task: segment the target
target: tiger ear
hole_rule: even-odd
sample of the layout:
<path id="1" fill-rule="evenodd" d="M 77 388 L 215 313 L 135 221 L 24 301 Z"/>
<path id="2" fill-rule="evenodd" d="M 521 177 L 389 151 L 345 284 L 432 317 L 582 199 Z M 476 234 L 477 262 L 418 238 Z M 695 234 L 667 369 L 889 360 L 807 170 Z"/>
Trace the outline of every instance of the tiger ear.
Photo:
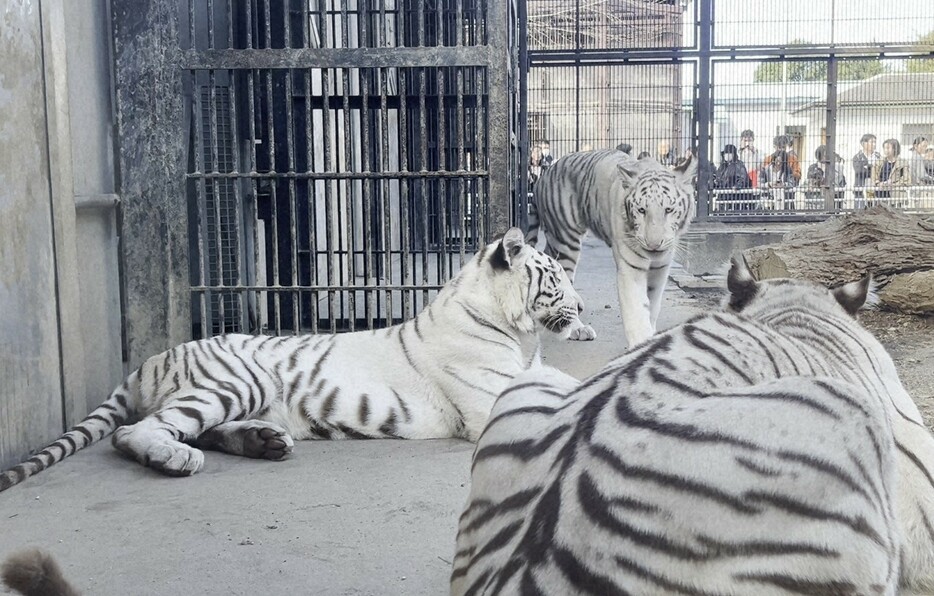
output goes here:
<path id="1" fill-rule="evenodd" d="M 727 287 L 730 293 L 729 304 L 729 308 L 737 312 L 739 312 L 749 304 L 758 292 L 759 288 L 756 280 L 749 269 L 743 256 L 740 254 L 731 258 L 731 268 L 727 277 Z"/>
<path id="2" fill-rule="evenodd" d="M 865 304 L 871 287 L 871 275 L 867 275 L 858 281 L 845 284 L 832 290 L 832 294 L 837 301 L 851 316 L 855 316 L 856 312 Z"/>
<path id="3" fill-rule="evenodd" d="M 640 160 L 635 159 L 626 154 L 621 154 L 621 158 L 617 164 L 617 170 L 621 179 L 626 183 L 632 183 L 638 176 L 643 166 Z"/>
<path id="4" fill-rule="evenodd" d="M 692 153 L 688 153 L 685 158 L 676 165 L 673 170 L 675 173 L 686 179 L 690 184 L 697 171 L 697 160 Z"/>
<path id="5" fill-rule="evenodd" d="M 520 228 L 514 227 L 507 231 L 497 246 L 490 258 L 490 263 L 494 270 L 507 270 L 511 268 L 516 258 L 521 252 L 525 244 L 525 238 L 523 233 Z"/>

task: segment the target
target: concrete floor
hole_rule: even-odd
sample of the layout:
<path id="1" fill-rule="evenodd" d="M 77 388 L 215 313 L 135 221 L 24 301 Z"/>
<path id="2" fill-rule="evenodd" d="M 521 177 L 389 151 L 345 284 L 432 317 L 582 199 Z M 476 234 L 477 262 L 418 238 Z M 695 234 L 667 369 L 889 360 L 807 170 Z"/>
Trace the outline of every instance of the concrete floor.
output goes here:
<path id="1" fill-rule="evenodd" d="M 435 596 L 446 593 L 458 517 L 468 492 L 469 468 L 473 445 L 459 440 L 436 441 L 383 441 L 299 442 L 290 460 L 274 463 L 208 452 L 203 472 L 188 478 L 167 478 L 122 458 L 105 441 L 0 494 L 0 558 L 26 545 L 51 550 L 74 585 L 86 595 L 278 594 Z M 546 338 L 544 360 L 579 378 L 592 373 L 624 350 L 611 251 L 598 242 L 587 240 L 577 285 L 586 303 L 585 317 L 599 334 L 596 342 L 561 342 Z M 670 283 L 658 327 L 668 328 L 698 312 L 690 299 Z"/>

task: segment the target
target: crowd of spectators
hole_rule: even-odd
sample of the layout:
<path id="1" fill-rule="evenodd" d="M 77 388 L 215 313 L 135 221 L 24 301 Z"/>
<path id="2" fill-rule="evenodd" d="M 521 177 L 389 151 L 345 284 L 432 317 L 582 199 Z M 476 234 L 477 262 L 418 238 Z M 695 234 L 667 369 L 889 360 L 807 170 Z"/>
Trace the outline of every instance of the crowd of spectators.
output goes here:
<path id="1" fill-rule="evenodd" d="M 795 189 L 803 189 L 806 200 L 819 200 L 823 195 L 824 189 L 832 188 L 834 201 L 838 207 L 843 205 L 845 188 L 854 189 L 854 206 L 858 208 L 870 205 L 875 198 L 892 198 L 898 187 L 914 187 L 934 184 L 934 147 L 930 147 L 927 137 L 919 136 L 914 138 L 908 159 L 902 157 L 902 148 L 897 139 L 891 138 L 883 142 L 881 155 L 876 149 L 876 137 L 872 134 L 864 134 L 860 141 L 860 150 L 850 159 L 853 175 L 851 188 L 847 178 L 848 171 L 844 159 L 822 144 L 815 149 L 813 160 L 802 179 L 801 161 L 795 150 L 793 136 L 779 135 L 773 138 L 772 151 L 764 155 L 756 148 L 754 131 L 747 129 L 740 134 L 739 148 L 728 143 L 720 153 L 722 162 L 711 175 L 711 185 L 724 198 L 752 206 L 747 200 L 753 196 L 744 189 L 757 189 L 758 205 L 770 208 L 789 210 L 795 209 Z"/>
<path id="2" fill-rule="evenodd" d="M 907 158 L 902 156 L 902 147 L 897 139 L 891 138 L 883 141 L 881 154 L 877 149 L 877 137 L 869 132 L 861 137 L 859 149 L 852 157 L 848 168 L 845 160 L 822 143 L 814 150 L 814 158 L 802 177 L 802 161 L 798 156 L 792 135 L 778 135 L 773 138 L 771 152 L 761 152 L 756 146 L 755 133 L 749 128 L 740 133 L 739 146 L 727 143 L 720 152 L 719 166 L 711 159 L 709 166 L 711 187 L 721 199 L 748 208 L 794 210 L 796 206 L 796 193 L 801 190 L 806 201 L 820 201 L 826 189 L 832 189 L 835 205 L 842 208 L 847 190 L 852 190 L 853 206 L 859 208 L 870 205 L 877 199 L 899 198 L 900 187 L 934 186 L 934 148 L 924 136 L 914 138 Z M 529 190 L 556 158 L 551 153 L 549 140 L 542 140 L 532 145 L 528 167 Z M 689 149 L 679 156 L 669 141 L 661 140 L 656 145 L 654 154 L 644 150 L 637 154 L 637 159 L 653 159 L 670 168 L 692 156 Z M 624 142 L 616 146 L 616 150 L 631 155 L 635 152 L 632 145 Z M 588 144 L 583 150 L 592 150 Z"/>

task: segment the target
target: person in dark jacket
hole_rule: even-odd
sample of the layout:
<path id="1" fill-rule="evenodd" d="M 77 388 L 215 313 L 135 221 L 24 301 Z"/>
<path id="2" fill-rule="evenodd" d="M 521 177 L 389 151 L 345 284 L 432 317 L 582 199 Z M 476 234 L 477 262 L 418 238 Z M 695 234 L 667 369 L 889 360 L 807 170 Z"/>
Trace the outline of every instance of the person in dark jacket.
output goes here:
<path id="1" fill-rule="evenodd" d="M 794 188 L 797 182 L 790 167 L 787 153 L 780 149 L 769 155 L 768 166 L 764 166 L 760 171 L 758 179 L 760 188 L 768 191 L 774 209 L 792 211 L 796 209 Z"/>
<path id="2" fill-rule="evenodd" d="M 876 136 L 870 133 L 862 135 L 860 142 L 861 148 L 853 157 L 851 161 L 854 172 L 854 184 L 859 189 L 868 186 L 872 186 L 871 174 L 874 164 L 881 160 L 881 156 L 876 150 Z M 860 208 L 872 204 L 871 200 L 864 203 L 864 194 L 862 190 L 855 191 L 855 207 Z"/>
<path id="3" fill-rule="evenodd" d="M 734 190 L 747 189 L 751 187 L 751 182 L 744 163 L 739 157 L 737 149 L 733 144 L 726 144 L 721 152 L 721 163 L 713 175 L 713 187 L 718 190 Z M 747 205 L 752 197 L 747 193 L 722 193 L 721 197 L 734 206 L 741 208 Z"/>
<path id="4" fill-rule="evenodd" d="M 838 189 L 834 194 L 836 208 L 842 208 L 844 195 L 843 189 L 846 185 L 846 180 L 842 170 L 842 160 L 839 155 L 834 154 L 834 175 L 832 181 L 829 176 L 829 167 L 831 158 L 826 145 L 822 144 L 815 151 L 815 162 L 810 165 L 807 172 L 807 179 L 805 196 L 808 201 L 818 201 L 823 197 L 822 189 L 826 187 L 834 187 Z"/>

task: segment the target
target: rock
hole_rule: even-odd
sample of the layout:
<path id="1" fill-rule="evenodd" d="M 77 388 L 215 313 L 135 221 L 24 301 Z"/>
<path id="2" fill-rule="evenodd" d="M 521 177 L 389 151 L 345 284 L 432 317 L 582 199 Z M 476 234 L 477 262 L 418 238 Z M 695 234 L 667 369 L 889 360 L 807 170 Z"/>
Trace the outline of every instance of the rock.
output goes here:
<path id="1" fill-rule="evenodd" d="M 888 284 L 884 287 L 879 296 L 881 304 L 901 312 L 913 314 L 934 315 L 934 269 L 903 274 L 897 274 L 891 277 Z"/>

